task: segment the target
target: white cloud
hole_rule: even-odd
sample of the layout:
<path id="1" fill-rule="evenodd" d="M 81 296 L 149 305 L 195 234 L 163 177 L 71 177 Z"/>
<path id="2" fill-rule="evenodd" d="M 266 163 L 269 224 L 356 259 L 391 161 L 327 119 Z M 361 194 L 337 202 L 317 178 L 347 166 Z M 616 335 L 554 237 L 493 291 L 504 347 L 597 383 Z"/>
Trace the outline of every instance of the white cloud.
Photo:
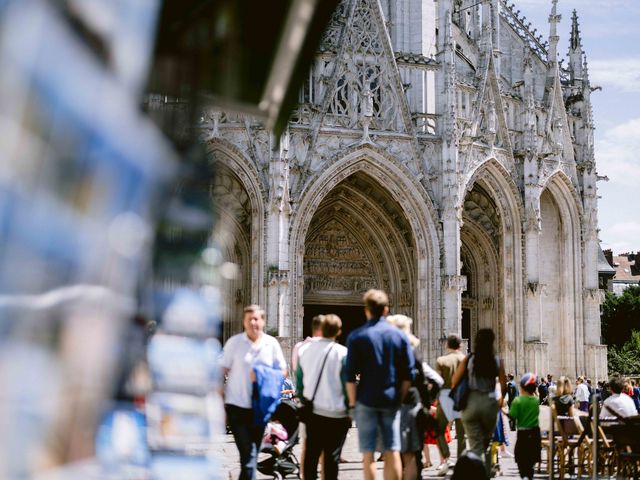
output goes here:
<path id="1" fill-rule="evenodd" d="M 602 245 L 605 248 L 611 248 L 615 254 L 639 251 L 640 249 L 640 222 L 628 221 L 615 224 L 601 233 Z"/>
<path id="2" fill-rule="evenodd" d="M 640 183 L 640 118 L 635 118 L 608 130 L 595 142 L 596 156 L 599 172 L 609 177 L 612 183 L 617 183 L 621 185 L 637 187 Z"/>
<path id="3" fill-rule="evenodd" d="M 612 226 L 608 231 L 611 235 L 626 235 L 626 236 L 640 239 L 640 222 L 632 221 L 626 221 L 628 222 L 617 223 Z"/>
<path id="4" fill-rule="evenodd" d="M 615 59 L 597 60 L 589 61 L 589 74 L 592 85 L 599 85 L 605 87 L 609 87 L 627 92 L 640 92 L 640 58 L 613 58 Z"/>

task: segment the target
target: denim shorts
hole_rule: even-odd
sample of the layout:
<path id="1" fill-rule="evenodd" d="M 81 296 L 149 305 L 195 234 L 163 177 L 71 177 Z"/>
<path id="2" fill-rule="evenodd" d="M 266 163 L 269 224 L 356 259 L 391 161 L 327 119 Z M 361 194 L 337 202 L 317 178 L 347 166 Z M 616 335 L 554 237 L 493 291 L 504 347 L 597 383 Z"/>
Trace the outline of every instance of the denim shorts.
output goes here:
<path id="1" fill-rule="evenodd" d="M 358 430 L 359 446 L 360 453 L 379 451 L 400 451 L 401 447 L 400 424 L 400 407 L 395 407 L 379 408 L 371 407 L 358 403 L 355 409 L 355 418 Z"/>

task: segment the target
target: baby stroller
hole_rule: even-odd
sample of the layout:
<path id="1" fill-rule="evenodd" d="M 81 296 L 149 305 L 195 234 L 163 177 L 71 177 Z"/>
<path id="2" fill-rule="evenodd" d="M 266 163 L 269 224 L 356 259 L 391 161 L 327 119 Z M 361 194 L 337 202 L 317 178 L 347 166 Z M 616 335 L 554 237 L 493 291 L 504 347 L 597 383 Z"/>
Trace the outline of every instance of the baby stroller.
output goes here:
<path id="1" fill-rule="evenodd" d="M 260 450 L 262 454 L 268 454 L 268 457 L 263 459 L 258 462 L 258 471 L 265 475 L 273 476 L 274 479 L 282 479 L 290 475 L 294 475 L 299 479 L 300 469 L 300 465 L 298 460 L 293 452 L 293 448 L 298 442 L 298 436 L 299 422 L 297 416 L 297 407 L 293 400 L 282 400 L 273 415 L 271 419 L 279 421 L 286 430 L 288 434 L 288 443 L 284 449 L 279 452 L 272 446 L 268 446 Z"/>

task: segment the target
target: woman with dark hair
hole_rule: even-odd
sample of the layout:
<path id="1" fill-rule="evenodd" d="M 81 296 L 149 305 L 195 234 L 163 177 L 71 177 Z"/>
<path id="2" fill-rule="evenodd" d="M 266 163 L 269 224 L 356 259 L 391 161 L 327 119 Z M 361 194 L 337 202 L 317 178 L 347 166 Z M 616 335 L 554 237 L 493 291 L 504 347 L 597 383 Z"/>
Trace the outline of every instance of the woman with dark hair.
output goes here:
<path id="1" fill-rule="evenodd" d="M 502 404 L 502 400 L 506 392 L 506 378 L 502 362 L 495 353 L 494 345 L 495 335 L 491 329 L 480 329 L 477 333 L 475 340 L 473 353 L 467 356 L 458 367 L 452 379 L 452 384 L 454 388 L 466 374 L 468 378 L 469 394 L 467 406 L 462 412 L 462 420 L 467 438 L 469 448 L 468 450 L 480 458 L 484 457 L 486 472 L 490 474 L 491 464 L 491 457 L 487 452 L 496 426 L 497 414 Z M 498 378 L 500 386 L 498 390 L 497 384 Z"/>

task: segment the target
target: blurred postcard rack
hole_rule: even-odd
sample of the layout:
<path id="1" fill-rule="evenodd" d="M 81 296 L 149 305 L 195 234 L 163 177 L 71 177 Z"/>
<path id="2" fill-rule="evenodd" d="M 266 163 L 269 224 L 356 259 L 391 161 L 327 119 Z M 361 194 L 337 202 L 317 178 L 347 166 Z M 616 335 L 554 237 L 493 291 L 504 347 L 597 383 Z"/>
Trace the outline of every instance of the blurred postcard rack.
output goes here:
<path id="1" fill-rule="evenodd" d="M 215 174 L 194 134 L 197 114 L 203 106 L 217 106 L 254 115 L 279 139 L 336 0 L 237 1 L 225 0 L 0 0 L 0 283 L 0 479 L 151 479 L 186 478 L 212 480 L 219 478 L 220 466 L 211 454 L 211 443 L 222 427 L 221 380 L 217 366 L 221 304 L 217 269 L 220 256 L 210 238 L 214 221 L 207 187 Z M 132 392 L 127 404 L 115 403 L 133 382 L 147 385 Z"/>

